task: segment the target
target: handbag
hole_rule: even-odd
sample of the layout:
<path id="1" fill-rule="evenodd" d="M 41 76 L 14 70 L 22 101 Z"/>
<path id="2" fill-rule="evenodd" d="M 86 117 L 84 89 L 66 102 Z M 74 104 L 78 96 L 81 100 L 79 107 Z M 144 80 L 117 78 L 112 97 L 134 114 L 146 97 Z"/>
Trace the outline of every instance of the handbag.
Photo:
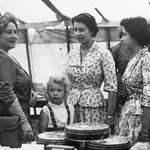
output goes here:
<path id="1" fill-rule="evenodd" d="M 0 145 L 3 146 L 9 146 L 11 148 L 16 148 L 21 147 L 21 143 L 18 141 L 20 141 L 19 138 L 19 130 L 20 116 L 16 115 L 11 115 L 13 116 L 0 116 Z"/>

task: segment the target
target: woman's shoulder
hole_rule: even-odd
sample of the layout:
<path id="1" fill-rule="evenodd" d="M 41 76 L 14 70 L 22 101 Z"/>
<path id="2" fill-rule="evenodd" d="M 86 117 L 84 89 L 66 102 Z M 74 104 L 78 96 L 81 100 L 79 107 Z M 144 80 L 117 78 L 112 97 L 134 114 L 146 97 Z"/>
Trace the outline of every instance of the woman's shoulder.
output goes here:
<path id="1" fill-rule="evenodd" d="M 79 53 L 80 49 L 80 46 L 78 45 L 77 44 L 74 48 L 70 49 L 69 54 L 68 52 L 68 56 L 71 56 L 77 53 Z"/>
<path id="2" fill-rule="evenodd" d="M 0 66 L 2 67 L 6 67 L 6 66 L 11 69 L 14 69 L 15 68 L 15 64 L 13 60 L 8 56 L 5 54 L 1 54 L 0 52 Z"/>
<path id="3" fill-rule="evenodd" d="M 138 53 L 138 56 L 142 56 L 141 59 L 150 59 L 150 53 L 147 48 L 145 48 Z"/>
<path id="4" fill-rule="evenodd" d="M 99 57 L 106 59 L 104 58 L 111 57 L 112 56 L 111 52 L 109 52 L 111 51 L 106 48 L 99 45 L 101 44 L 97 43 L 95 45 L 95 49 L 94 50 L 96 54 L 96 56 L 101 56 Z"/>
<path id="5" fill-rule="evenodd" d="M 94 42 L 93 47 L 93 49 L 97 50 L 99 53 L 110 53 L 110 50 L 109 50 L 103 46 L 100 44 L 102 43 Z"/>
<path id="6" fill-rule="evenodd" d="M 7 56 L 9 55 L 1 51 L 0 52 L 0 61 L 3 61 L 8 60 L 8 61 L 13 63 L 13 61 L 10 56 Z"/>

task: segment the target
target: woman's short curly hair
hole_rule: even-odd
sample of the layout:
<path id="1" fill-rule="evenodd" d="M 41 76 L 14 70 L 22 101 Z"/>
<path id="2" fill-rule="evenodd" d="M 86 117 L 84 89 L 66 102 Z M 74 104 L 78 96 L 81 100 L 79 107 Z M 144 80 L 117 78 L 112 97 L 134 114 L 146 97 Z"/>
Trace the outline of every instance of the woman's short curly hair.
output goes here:
<path id="1" fill-rule="evenodd" d="M 71 84 L 69 80 L 65 74 L 61 73 L 57 74 L 54 74 L 50 75 L 50 76 L 46 85 L 46 89 L 47 93 L 49 89 L 50 88 L 52 83 L 56 83 L 64 86 L 65 90 L 65 99 L 66 99 L 71 89 Z"/>
<path id="2" fill-rule="evenodd" d="M 124 27 L 127 32 L 128 32 L 131 37 L 137 41 L 139 45 L 144 46 L 148 46 L 146 45 L 150 44 L 150 30 L 147 20 L 143 17 L 137 16 L 139 17 L 126 18 L 122 20 L 121 19 L 120 25 Z"/>
<path id="3" fill-rule="evenodd" d="M 92 37 L 95 37 L 97 34 L 99 30 L 98 31 L 98 27 L 96 21 L 94 17 L 88 13 L 82 13 L 72 18 L 72 24 L 74 27 L 74 22 L 77 22 L 85 24 L 92 34 Z"/>
<path id="4" fill-rule="evenodd" d="M 7 12 L 3 15 L 0 14 L 0 34 L 1 34 L 10 22 L 14 23 L 17 29 L 18 29 L 17 20 L 11 13 Z"/>

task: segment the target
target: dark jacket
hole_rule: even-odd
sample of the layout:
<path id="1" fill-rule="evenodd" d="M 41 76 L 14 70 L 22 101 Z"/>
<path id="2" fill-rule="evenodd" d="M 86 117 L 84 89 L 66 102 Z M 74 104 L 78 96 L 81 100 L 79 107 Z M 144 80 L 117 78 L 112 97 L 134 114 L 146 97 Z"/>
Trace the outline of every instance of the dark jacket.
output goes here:
<path id="1" fill-rule="evenodd" d="M 3 106 L 7 108 L 9 108 L 15 99 L 16 98 L 18 98 L 20 104 L 23 110 L 26 115 L 29 114 L 29 104 L 31 89 L 31 80 L 29 76 L 26 72 L 20 65 L 17 61 L 4 52 L 2 51 L 0 51 L 0 103 L 1 107 Z"/>

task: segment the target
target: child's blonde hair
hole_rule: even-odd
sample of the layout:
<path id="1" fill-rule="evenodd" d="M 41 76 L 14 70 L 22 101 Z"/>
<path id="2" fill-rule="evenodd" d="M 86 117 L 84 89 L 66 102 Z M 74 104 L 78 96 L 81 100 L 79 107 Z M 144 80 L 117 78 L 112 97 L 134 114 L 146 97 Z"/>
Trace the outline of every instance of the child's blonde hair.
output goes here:
<path id="1" fill-rule="evenodd" d="M 71 88 L 71 84 L 70 84 L 69 80 L 65 74 L 64 74 L 58 73 L 60 74 L 52 74 L 50 75 L 47 83 L 46 84 L 46 91 L 48 91 L 52 83 L 56 83 L 62 85 L 64 85 L 65 90 L 65 94 L 64 98 L 66 99 L 69 93 Z"/>

